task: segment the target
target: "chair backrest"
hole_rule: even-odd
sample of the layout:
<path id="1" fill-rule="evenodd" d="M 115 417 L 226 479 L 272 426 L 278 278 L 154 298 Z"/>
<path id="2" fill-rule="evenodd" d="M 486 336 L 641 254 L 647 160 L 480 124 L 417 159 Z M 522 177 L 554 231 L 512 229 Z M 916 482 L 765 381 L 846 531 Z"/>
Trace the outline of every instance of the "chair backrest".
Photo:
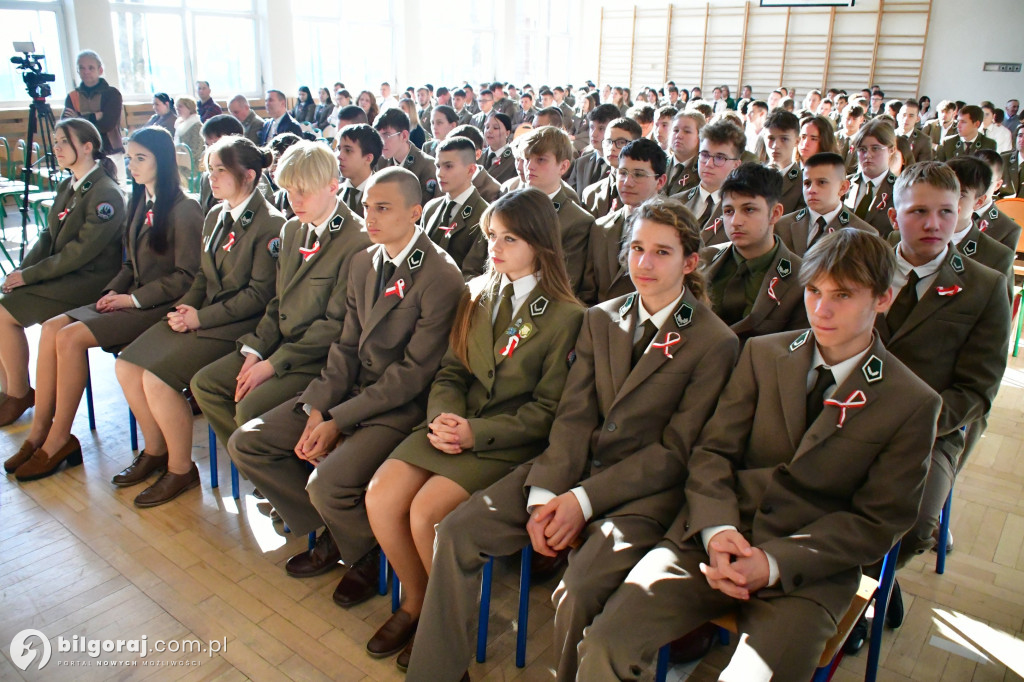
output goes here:
<path id="1" fill-rule="evenodd" d="M 194 186 L 196 179 L 195 163 L 190 148 L 186 145 L 178 143 L 175 147 L 177 165 L 187 190 L 191 192 L 195 191 Z"/>
<path id="2" fill-rule="evenodd" d="M 1024 198 L 1005 198 L 994 202 L 997 208 L 1024 228 Z M 1024 253 L 1024 230 L 1022 230 L 1016 249 L 1017 253 Z"/>

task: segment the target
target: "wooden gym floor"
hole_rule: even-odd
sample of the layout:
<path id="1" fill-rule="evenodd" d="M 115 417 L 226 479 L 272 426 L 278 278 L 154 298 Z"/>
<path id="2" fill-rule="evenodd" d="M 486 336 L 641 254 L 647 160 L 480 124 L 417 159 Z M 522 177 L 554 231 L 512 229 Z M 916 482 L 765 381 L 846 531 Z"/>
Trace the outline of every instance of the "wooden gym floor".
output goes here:
<path id="1" fill-rule="evenodd" d="M 159 508 L 138 511 L 131 500 L 142 488 L 116 489 L 108 480 L 131 461 L 126 404 L 113 374 L 111 357 L 97 349 L 90 352 L 99 428 L 90 433 L 83 403 L 73 428 L 84 448 L 85 465 L 21 486 L 10 476 L 0 480 L 0 680 L 211 679 L 242 680 L 402 680 L 392 659 L 374 660 L 364 652 L 364 644 L 389 613 L 390 597 L 379 597 L 347 611 L 334 605 L 330 597 L 342 571 L 306 580 L 287 578 L 282 567 L 288 556 L 305 547 L 306 539 L 281 534 L 261 511 L 246 481 L 240 503 L 231 498 L 228 459 L 221 450 L 219 490 L 209 488 L 206 420 L 197 417 L 194 428 L 194 456 L 202 474 L 202 486 Z M 958 479 L 953 509 L 955 548 L 943 577 L 934 573 L 934 554 L 921 557 L 899 574 L 907 607 L 906 621 L 901 630 L 885 632 L 880 680 L 1019 680 L 1024 676 L 1024 378 L 1024 357 L 1010 361 L 985 439 Z M 530 597 L 528 664 L 523 671 L 513 665 L 518 572 L 517 561 L 509 560 L 496 564 L 488 661 L 470 668 L 473 680 L 549 680 L 553 663 L 551 584 L 535 585 Z M 149 654 L 146 667 L 134 654 L 103 654 L 94 660 L 84 653 L 56 653 L 43 671 L 22 672 L 11 662 L 11 637 L 25 628 L 41 629 L 49 638 L 82 636 L 92 639 L 219 640 L 225 647 L 219 654 Z M 674 667 L 669 679 L 714 680 L 732 651 L 718 646 L 698 665 Z M 30 414 L 0 432 L 0 456 L 6 458 L 19 447 L 28 429 Z M 862 679 L 867 649 L 843 661 L 834 679 L 839 682 Z M 138 667 L 117 668 L 98 665 L 115 661 L 139 661 Z M 58 662 L 92 663 L 87 667 L 62 665 Z"/>

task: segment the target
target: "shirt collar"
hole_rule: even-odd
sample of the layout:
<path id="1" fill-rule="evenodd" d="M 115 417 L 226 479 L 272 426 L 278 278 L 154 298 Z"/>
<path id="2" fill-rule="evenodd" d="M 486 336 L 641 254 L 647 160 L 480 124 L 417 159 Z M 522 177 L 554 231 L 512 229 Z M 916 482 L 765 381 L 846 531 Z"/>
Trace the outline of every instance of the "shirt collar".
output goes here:
<path id="1" fill-rule="evenodd" d="M 369 180 L 372 176 L 372 172 L 359 186 L 354 186 L 350 179 L 346 178 L 342 184 L 341 189 L 343 190 L 349 188 L 355 189 L 358 192 L 363 193 Z"/>
<path id="2" fill-rule="evenodd" d="M 458 195 L 451 198 L 456 205 L 460 207 L 465 204 L 468 199 L 471 195 L 475 188 L 471 183 L 468 188 Z"/>
<path id="3" fill-rule="evenodd" d="M 97 159 L 92 168 L 88 171 L 80 178 L 74 180 L 72 184 L 73 191 L 77 191 L 86 180 L 89 177 L 100 167 L 100 163 Z"/>
<path id="4" fill-rule="evenodd" d="M 233 222 L 237 222 L 253 197 L 258 190 L 254 189 L 246 198 L 233 209 L 229 208 L 227 202 L 223 200 L 222 204 L 224 208 L 231 216 Z M 318 237 L 323 232 L 318 232 Z"/>
<path id="5" fill-rule="evenodd" d="M 517 309 L 519 304 L 532 292 L 539 282 L 538 274 L 534 273 L 521 277 L 512 283 L 504 273 L 500 278 L 499 292 L 503 291 L 505 286 L 511 284 L 513 288 L 513 310 Z"/>
<path id="6" fill-rule="evenodd" d="M 834 378 L 836 387 L 841 386 L 860 364 L 861 361 L 870 350 L 873 344 L 874 340 L 873 337 L 865 349 L 842 361 L 834 365 L 829 366 L 825 361 L 818 347 L 817 341 L 815 342 L 811 367 L 812 372 L 820 366 L 825 366 L 830 367 Z"/>
<path id="7" fill-rule="evenodd" d="M 652 314 L 648 312 L 643 304 L 642 296 L 638 295 L 638 321 L 637 326 L 641 325 L 649 319 L 655 324 L 656 328 L 660 329 L 676 309 L 681 301 L 685 293 L 685 286 L 678 297 L 669 304 Z"/>
<path id="8" fill-rule="evenodd" d="M 870 178 L 864 173 L 861 174 L 863 178 L 864 178 L 873 185 L 876 190 L 879 188 L 883 181 L 889 173 L 889 171 L 885 171 L 876 178 Z"/>
<path id="9" fill-rule="evenodd" d="M 808 207 L 808 211 L 811 219 L 810 222 L 812 226 L 817 222 L 817 218 L 822 217 L 825 221 L 826 226 L 836 218 L 843 208 L 843 204 L 841 202 L 834 210 L 827 214 L 819 214 Z"/>
<path id="10" fill-rule="evenodd" d="M 950 246 L 948 246 L 933 260 L 921 266 L 914 266 L 907 261 L 902 254 L 902 244 L 898 244 L 896 249 L 897 265 L 900 272 L 904 275 L 908 275 L 911 270 L 915 271 L 921 280 L 936 273 L 944 262 L 948 254 Z"/>
<path id="11" fill-rule="evenodd" d="M 794 161 L 788 165 L 784 168 L 781 168 L 779 172 L 785 177 L 795 165 L 797 161 Z"/>
<path id="12" fill-rule="evenodd" d="M 986 214 L 992 209 L 994 205 L 994 201 L 990 198 L 989 202 L 984 206 L 977 210 L 973 211 L 974 215 L 983 216 Z"/>
<path id="13" fill-rule="evenodd" d="M 397 267 L 407 258 L 413 249 L 422 231 L 420 227 L 416 226 L 413 234 L 408 243 L 395 258 L 390 258 L 385 247 L 381 245 L 380 251 L 383 257 L 384 261 L 389 261 Z"/>
<path id="14" fill-rule="evenodd" d="M 702 185 L 698 185 L 701 202 L 701 204 L 706 203 L 708 197 L 711 197 L 715 205 L 719 204 L 721 200 L 721 191 L 719 190 L 709 193 Z"/>
<path id="15" fill-rule="evenodd" d="M 961 242 L 972 229 L 974 226 L 972 221 L 968 226 L 961 231 L 953 233 L 951 241 L 954 245 L 959 245 Z"/>

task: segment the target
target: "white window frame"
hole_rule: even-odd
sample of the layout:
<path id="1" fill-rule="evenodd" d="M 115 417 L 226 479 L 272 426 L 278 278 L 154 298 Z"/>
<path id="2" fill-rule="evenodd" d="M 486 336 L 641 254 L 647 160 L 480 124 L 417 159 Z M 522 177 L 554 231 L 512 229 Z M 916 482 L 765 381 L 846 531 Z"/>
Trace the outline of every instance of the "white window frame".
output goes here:
<path id="1" fill-rule="evenodd" d="M 67 36 L 68 34 L 64 4 L 59 0 L 0 0 L 0 10 L 9 10 L 52 11 L 56 16 L 58 36 Z M 64 80 L 69 92 L 75 87 L 75 71 L 69 41 L 61 40 L 59 48 L 63 69 Z M 0 107 L 26 106 L 30 99 L 26 91 L 24 97 L 16 100 L 0 101 Z M 0 55 L 7 54 L 13 57 L 13 46 L 0 46 Z M 48 58 L 43 64 L 46 72 L 52 73 L 52 66 Z M 63 105 L 64 97 L 56 97 L 50 100 L 51 105 L 59 98 L 58 106 Z"/>

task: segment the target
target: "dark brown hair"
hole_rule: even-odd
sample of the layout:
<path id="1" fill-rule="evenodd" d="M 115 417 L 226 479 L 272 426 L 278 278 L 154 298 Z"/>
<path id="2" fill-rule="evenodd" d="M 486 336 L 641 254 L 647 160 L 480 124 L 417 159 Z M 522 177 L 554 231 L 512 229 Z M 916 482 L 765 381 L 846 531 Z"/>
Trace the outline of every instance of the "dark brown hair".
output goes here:
<path id="1" fill-rule="evenodd" d="M 804 255 L 799 274 L 799 283 L 805 287 L 824 275 L 843 285 L 859 285 L 869 288 L 875 297 L 882 296 L 891 286 L 896 267 L 895 251 L 879 235 L 852 228 L 843 228 L 824 236 Z"/>
<path id="2" fill-rule="evenodd" d="M 102 150 L 102 140 L 99 132 L 95 126 L 86 119 L 78 118 L 70 118 L 59 121 L 55 126 L 55 130 L 64 130 L 66 135 L 78 144 L 74 146 L 77 161 L 77 145 L 92 144 L 92 157 L 93 161 L 99 161 L 104 171 L 108 176 L 116 181 L 117 177 L 115 164 Z"/>
<path id="3" fill-rule="evenodd" d="M 273 154 L 269 149 L 262 149 L 258 147 L 247 138 L 239 136 L 224 136 L 206 150 L 207 167 L 209 167 L 209 159 L 212 154 L 217 154 L 220 161 L 234 178 L 239 187 L 245 187 L 251 191 L 258 183 L 262 175 L 262 171 L 272 165 L 274 159 Z M 247 182 L 245 177 L 247 169 L 254 171 L 254 178 L 251 182 Z"/>
<path id="4" fill-rule="evenodd" d="M 685 205 L 676 199 L 656 196 L 642 203 L 627 219 L 624 228 L 631 234 L 635 226 L 641 220 L 647 220 L 670 227 L 676 230 L 684 252 L 684 257 L 700 253 L 701 245 L 697 220 Z M 684 284 L 698 300 L 706 301 L 706 289 L 704 277 L 697 269 L 685 276 Z M 626 241 L 627 247 L 620 255 L 620 262 L 626 262 L 630 239 Z"/>

